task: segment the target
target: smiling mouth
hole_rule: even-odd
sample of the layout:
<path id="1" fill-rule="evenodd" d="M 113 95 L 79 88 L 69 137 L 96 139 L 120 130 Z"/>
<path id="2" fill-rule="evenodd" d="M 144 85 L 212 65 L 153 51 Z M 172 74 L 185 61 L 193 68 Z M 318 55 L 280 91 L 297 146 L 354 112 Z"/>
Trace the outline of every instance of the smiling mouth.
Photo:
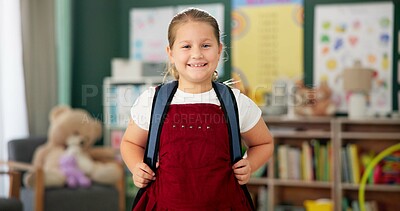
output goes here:
<path id="1" fill-rule="evenodd" d="M 205 64 L 188 64 L 188 66 L 193 67 L 203 67 L 207 65 L 207 63 L 203 63 Z"/>

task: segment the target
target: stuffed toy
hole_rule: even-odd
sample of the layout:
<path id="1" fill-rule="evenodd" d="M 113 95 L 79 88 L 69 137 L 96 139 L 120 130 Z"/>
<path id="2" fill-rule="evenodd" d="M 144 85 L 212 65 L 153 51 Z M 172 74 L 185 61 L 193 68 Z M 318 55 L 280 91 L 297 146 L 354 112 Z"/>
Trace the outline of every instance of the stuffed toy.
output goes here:
<path id="1" fill-rule="evenodd" d="M 93 161 L 88 154 L 83 152 L 80 144 L 82 143 L 78 135 L 73 135 L 67 139 L 67 148 L 64 154 L 60 159 L 60 168 L 66 178 L 67 186 L 72 188 L 81 187 L 87 188 L 91 185 L 91 181 L 85 174 L 84 170 L 91 169 L 93 168 Z"/>
<path id="2" fill-rule="evenodd" d="M 332 90 L 328 87 L 327 81 L 321 81 L 320 86 L 316 88 L 307 88 L 302 81 L 296 82 L 296 89 L 295 98 L 296 96 L 295 105 L 295 114 L 302 116 L 330 116 L 334 114 L 335 108 L 334 104 L 331 99 L 332 94 Z"/>
<path id="3" fill-rule="evenodd" d="M 123 175 L 123 170 L 119 164 L 115 162 L 116 152 L 110 147 L 95 147 L 94 144 L 102 135 L 102 127 L 100 122 L 93 118 L 87 111 L 80 109 L 73 109 L 67 106 L 56 106 L 51 111 L 49 116 L 50 124 L 48 132 L 48 139 L 46 143 L 36 149 L 33 159 L 33 166 L 42 168 L 44 173 L 44 185 L 47 187 L 61 187 L 66 184 L 67 178 L 60 167 L 60 160 L 67 150 L 67 141 L 72 137 L 80 140 L 82 150 L 82 154 L 87 154 L 92 161 L 89 168 L 85 168 L 84 174 L 93 182 L 103 184 L 115 185 L 117 181 Z M 35 173 L 27 173 L 24 178 L 24 184 L 29 187 L 34 187 Z M 78 166 L 83 165 L 79 158 L 77 161 Z"/>

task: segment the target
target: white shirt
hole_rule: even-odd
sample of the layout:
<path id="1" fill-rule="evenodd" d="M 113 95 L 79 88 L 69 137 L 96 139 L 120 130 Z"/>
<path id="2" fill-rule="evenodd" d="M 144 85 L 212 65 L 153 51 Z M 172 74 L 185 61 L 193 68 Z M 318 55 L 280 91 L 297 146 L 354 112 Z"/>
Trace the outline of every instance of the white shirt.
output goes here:
<path id="1" fill-rule="evenodd" d="M 259 107 L 249 98 L 245 95 L 241 93 L 239 89 L 232 89 L 238 105 L 239 117 L 239 124 L 241 133 L 247 132 L 249 130 L 254 127 L 260 118 L 262 113 Z M 131 116 L 134 122 L 141 128 L 145 130 L 149 130 L 150 118 L 153 100 L 155 91 L 155 87 L 150 87 L 141 94 L 138 98 L 133 105 L 131 109 Z M 214 89 L 203 93 L 195 94 L 185 92 L 181 90 L 177 89 L 177 90 L 172 100 L 171 104 L 198 104 L 203 103 L 214 104 L 219 106 L 220 104 Z"/>

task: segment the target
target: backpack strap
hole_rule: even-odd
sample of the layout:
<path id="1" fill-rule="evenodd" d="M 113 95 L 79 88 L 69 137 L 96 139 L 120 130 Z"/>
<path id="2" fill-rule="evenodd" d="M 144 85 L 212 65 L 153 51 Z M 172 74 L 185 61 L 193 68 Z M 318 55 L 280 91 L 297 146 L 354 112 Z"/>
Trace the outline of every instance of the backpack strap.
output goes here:
<path id="1" fill-rule="evenodd" d="M 173 96 L 177 89 L 178 85 L 178 81 L 172 81 L 167 83 L 161 84 L 157 86 L 152 105 L 151 117 L 148 137 L 147 144 L 144 156 L 144 161 L 155 173 L 156 169 L 156 164 L 158 157 L 159 139 L 161 134 L 161 130 L 170 104 L 172 100 Z"/>
<path id="2" fill-rule="evenodd" d="M 155 172 L 158 153 L 159 139 L 163 123 L 170 104 L 172 100 L 173 96 L 177 89 L 178 83 L 177 81 L 172 81 L 167 83 L 157 86 L 153 101 L 148 139 L 144 157 L 144 161 Z M 225 84 L 213 82 L 213 87 L 221 104 L 222 110 L 224 111 L 224 115 L 227 122 L 230 143 L 231 157 L 232 165 L 242 158 L 241 139 L 239 125 L 238 110 L 235 97 L 231 89 L 227 86 Z"/>
<path id="3" fill-rule="evenodd" d="M 229 137 L 230 141 L 231 159 L 232 165 L 242 159 L 241 138 L 239 124 L 239 114 L 236 99 L 231 89 L 226 85 L 222 83 L 213 82 L 213 87 L 221 104 L 222 110 L 224 111 L 224 115 L 227 122 Z M 243 191 L 252 210 L 256 210 L 253 201 L 249 192 L 246 185 L 240 185 Z"/>
<path id="4" fill-rule="evenodd" d="M 221 104 L 222 110 L 224 111 L 224 115 L 227 122 L 230 144 L 231 156 L 231 160 L 232 164 L 233 164 L 242 159 L 241 138 L 239 126 L 239 122 L 238 111 L 237 103 L 234 95 L 231 89 L 226 85 L 222 83 L 213 82 L 213 87 Z"/>

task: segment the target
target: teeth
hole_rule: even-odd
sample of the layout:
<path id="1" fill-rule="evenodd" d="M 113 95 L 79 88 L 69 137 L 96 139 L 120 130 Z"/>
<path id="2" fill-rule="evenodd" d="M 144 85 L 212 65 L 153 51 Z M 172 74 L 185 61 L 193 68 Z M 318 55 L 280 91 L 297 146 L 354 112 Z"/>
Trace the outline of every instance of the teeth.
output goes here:
<path id="1" fill-rule="evenodd" d="M 205 65 L 203 64 L 192 64 L 191 66 L 197 67 L 201 67 Z"/>

